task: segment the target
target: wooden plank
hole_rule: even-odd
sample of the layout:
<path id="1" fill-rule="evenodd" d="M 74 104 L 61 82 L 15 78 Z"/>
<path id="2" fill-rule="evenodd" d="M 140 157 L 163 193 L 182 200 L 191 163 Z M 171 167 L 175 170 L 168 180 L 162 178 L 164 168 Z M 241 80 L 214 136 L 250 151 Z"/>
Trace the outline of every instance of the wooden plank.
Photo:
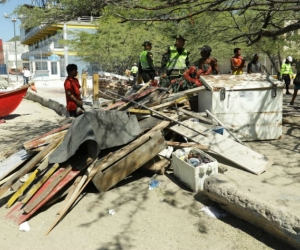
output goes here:
<path id="1" fill-rule="evenodd" d="M 197 94 L 200 91 L 204 91 L 207 89 L 203 86 L 195 88 L 192 89 L 190 89 L 183 91 L 178 92 L 180 93 L 175 93 L 171 94 L 167 97 L 162 100 L 162 104 L 163 103 L 175 100 L 181 97 L 188 96 L 186 97 L 190 97 Z"/>
<path id="2" fill-rule="evenodd" d="M 152 159 L 145 163 L 141 168 L 141 170 L 144 170 L 154 172 L 158 174 L 159 174 L 163 175 L 165 172 L 165 168 L 170 165 L 170 160 L 167 159 L 158 155 Z"/>
<path id="3" fill-rule="evenodd" d="M 87 81 L 87 74 L 85 73 L 83 73 L 81 78 L 82 80 L 82 95 L 83 97 L 87 97 L 88 92 Z"/>
<path id="4" fill-rule="evenodd" d="M 8 181 L 10 178 L 16 174 L 16 173 L 17 172 L 13 173 L 0 181 L 0 186 L 4 183 Z"/>
<path id="5" fill-rule="evenodd" d="M 49 233 L 63 217 L 68 210 L 82 192 L 87 185 L 93 178 L 97 172 L 102 170 L 103 169 L 107 159 L 111 156 L 112 153 L 110 153 L 103 159 L 99 160 L 96 162 L 95 162 L 94 166 L 91 166 L 89 171 L 86 172 L 85 175 L 87 178 L 87 180 L 81 185 L 82 182 L 77 185 L 80 187 L 80 190 L 76 189 L 73 193 L 65 206 L 61 212 L 60 215 L 48 230 L 45 234 L 46 235 L 50 234 Z"/>
<path id="6" fill-rule="evenodd" d="M 185 114 L 191 117 L 196 118 L 202 121 L 206 122 L 210 124 L 214 123 L 213 122 L 211 119 L 203 117 L 203 116 L 198 113 L 191 111 L 186 110 L 182 108 L 179 108 L 179 112 L 180 111 Z"/>
<path id="7" fill-rule="evenodd" d="M 25 161 L 31 157 L 32 157 L 33 153 L 31 152 L 25 152 L 27 151 L 23 149 L 15 153 L 6 159 L 2 162 L 0 162 L 0 180 L 1 180 L 10 173 L 18 167 Z"/>
<path id="8" fill-rule="evenodd" d="M 24 148 L 28 150 L 30 147 L 30 146 L 33 142 L 46 137 L 50 135 L 52 135 L 67 129 L 72 125 L 69 123 L 70 124 L 66 124 L 58 128 L 52 130 L 33 139 L 29 141 L 23 143 Z"/>
<path id="9" fill-rule="evenodd" d="M 148 89 L 143 91 L 143 92 L 133 94 L 127 97 L 126 98 L 126 99 L 131 100 L 135 100 L 145 96 L 151 93 L 157 89 L 159 87 L 152 87 Z M 121 100 L 123 101 L 120 101 L 103 109 L 104 110 L 109 110 L 114 109 L 130 101 Z"/>
<path id="10" fill-rule="evenodd" d="M 57 169 L 60 165 L 56 163 L 57 164 L 55 164 L 49 168 L 49 169 L 39 181 L 28 191 L 26 195 L 21 202 L 22 203 L 24 204 L 28 202 L 31 198 L 38 190 L 50 177 Z"/>
<path id="11" fill-rule="evenodd" d="M 38 194 L 40 195 L 34 200 L 26 205 L 25 206 L 23 209 L 23 210 L 25 213 L 29 213 L 43 201 L 53 190 L 71 171 L 72 170 L 72 166 L 68 166 L 54 179 L 52 181 L 47 187 L 46 189 L 42 189 L 44 190 Z"/>
<path id="12" fill-rule="evenodd" d="M 152 112 L 148 110 L 138 109 L 131 108 L 126 111 L 133 114 L 143 114 L 147 115 L 152 114 Z"/>
<path id="13" fill-rule="evenodd" d="M 192 147 L 197 148 L 204 151 L 208 151 L 210 148 L 211 147 L 207 145 L 203 145 L 198 143 L 188 143 L 178 142 L 170 141 L 166 141 L 167 145 L 170 146 L 178 148 Z"/>
<path id="14" fill-rule="evenodd" d="M 209 129 L 198 123 L 187 120 L 182 123 L 192 127 L 196 130 L 203 131 L 208 135 L 205 137 L 197 134 L 191 130 L 181 126 L 176 125 L 170 128 L 173 131 L 186 137 L 195 142 L 207 145 L 209 145 L 212 152 L 216 153 L 233 162 L 242 168 L 247 170 L 250 172 L 258 175 L 265 171 L 267 167 L 272 166 L 272 161 L 266 158 L 266 157 L 235 141 L 225 137 Z"/>
<path id="15" fill-rule="evenodd" d="M 68 202 L 68 200 L 69 202 L 72 195 L 76 189 L 82 178 L 81 174 L 79 177 L 78 175 L 71 187 L 69 188 L 68 193 L 65 199 L 62 203 L 61 207 L 57 213 L 57 215 L 60 215 L 63 211 L 66 206 L 67 206 Z"/>
<path id="16" fill-rule="evenodd" d="M 138 94 L 142 92 L 148 87 L 150 83 L 147 83 L 143 85 L 135 94 Z M 124 110 L 130 103 L 131 102 L 126 102 L 128 103 L 125 103 L 117 108 L 117 110 L 119 110 L 123 109 Z"/>
<path id="17" fill-rule="evenodd" d="M 55 148 L 51 150 L 43 160 L 43 161 L 39 166 L 29 177 L 23 184 L 8 201 L 6 206 L 7 208 L 11 206 L 23 193 L 29 186 L 40 173 L 45 170 L 48 166 L 48 159 L 50 154 L 60 145 L 61 141 L 60 141 Z"/>
<path id="18" fill-rule="evenodd" d="M 38 147 L 43 146 L 41 145 L 47 144 L 51 142 L 56 139 L 60 139 L 64 138 L 64 137 L 68 131 L 69 130 L 65 130 L 47 136 L 33 141 L 25 145 L 24 146 L 25 149 L 28 150 Z"/>
<path id="19" fill-rule="evenodd" d="M 149 135 L 149 132 L 145 135 L 140 138 L 145 136 L 150 137 L 149 140 L 136 149 L 102 172 L 101 171 L 97 173 L 93 180 L 93 182 L 98 190 L 104 192 L 108 190 L 140 167 L 144 164 L 151 159 L 161 151 L 167 147 L 167 146 L 160 130 Z"/>
<path id="20" fill-rule="evenodd" d="M 153 106 L 151 107 L 152 109 L 157 110 L 163 108 L 168 107 L 176 103 L 179 104 L 180 104 L 188 100 L 188 97 L 186 96 L 182 96 L 184 97 L 179 97 L 178 99 L 168 102 L 163 103 L 159 105 Z"/>
<path id="21" fill-rule="evenodd" d="M 99 77 L 98 72 L 97 74 L 93 74 L 93 98 L 94 102 L 98 102 L 99 98 Z"/>
<path id="22" fill-rule="evenodd" d="M 0 188 L 0 197 L 19 179 L 30 171 L 54 148 L 56 147 L 56 145 L 61 141 L 59 140 L 55 140 L 47 146 L 44 150 L 40 152 L 35 156 L 24 166 L 20 169 L 16 175 L 15 175 L 7 182 L 2 186 Z"/>
<path id="23" fill-rule="evenodd" d="M 73 161 L 70 163 L 73 167 L 72 171 L 68 173 L 68 175 L 54 188 L 50 194 L 29 213 L 23 213 L 23 209 L 22 208 L 23 204 L 20 202 L 16 203 L 14 206 L 4 218 L 18 224 L 20 224 L 27 220 L 37 211 L 53 197 L 59 192 L 85 168 L 93 161 L 91 158 L 83 157 L 76 160 L 78 161 Z M 54 173 L 42 187 L 32 198 L 29 202 L 32 202 L 39 197 L 40 193 L 42 193 L 44 189 L 47 189 L 48 185 L 50 185 L 54 179 L 55 180 L 65 169 L 66 168 L 61 168 L 56 172 Z"/>

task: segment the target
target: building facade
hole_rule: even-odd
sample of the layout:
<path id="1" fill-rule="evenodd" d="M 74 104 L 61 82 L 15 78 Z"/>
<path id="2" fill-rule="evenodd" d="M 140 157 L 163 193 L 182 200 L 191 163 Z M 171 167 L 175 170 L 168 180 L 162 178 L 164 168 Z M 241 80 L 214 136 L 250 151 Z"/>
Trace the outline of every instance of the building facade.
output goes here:
<path id="1" fill-rule="evenodd" d="M 78 72 L 81 72 L 89 66 L 87 63 L 83 62 L 77 57 L 75 52 L 69 50 L 66 44 L 65 46 L 62 41 L 71 40 L 74 38 L 74 32 L 83 31 L 91 33 L 96 32 L 97 27 L 94 23 L 96 17 L 91 16 L 89 17 L 81 17 L 76 20 L 52 25 L 42 24 L 37 27 L 27 29 L 21 28 L 20 35 L 21 43 L 28 46 L 29 51 L 21 55 L 22 60 L 27 61 L 32 74 L 33 79 L 59 79 L 66 76 L 66 65 L 73 63 L 78 65 Z"/>

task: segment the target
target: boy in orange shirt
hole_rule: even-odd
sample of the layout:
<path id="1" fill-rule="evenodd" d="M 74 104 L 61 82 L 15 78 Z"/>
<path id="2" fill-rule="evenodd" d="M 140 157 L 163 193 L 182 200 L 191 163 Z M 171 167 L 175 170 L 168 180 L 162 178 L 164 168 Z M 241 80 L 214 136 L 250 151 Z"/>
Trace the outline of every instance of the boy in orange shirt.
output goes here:
<path id="1" fill-rule="evenodd" d="M 246 67 L 245 60 L 241 55 L 241 49 L 239 48 L 235 48 L 234 51 L 234 56 L 230 59 L 231 63 L 232 74 L 235 75 L 239 75 L 243 74 L 243 68 Z"/>
<path id="2" fill-rule="evenodd" d="M 77 69 L 77 65 L 73 64 L 69 64 L 66 68 L 68 75 L 64 83 L 65 93 L 66 93 L 67 109 L 71 117 L 76 117 L 82 114 L 82 112 L 77 112 L 77 111 L 78 106 L 81 110 L 85 110 L 83 108 L 83 103 L 81 98 L 80 89 L 80 85 L 78 80 L 76 77 L 78 73 Z"/>

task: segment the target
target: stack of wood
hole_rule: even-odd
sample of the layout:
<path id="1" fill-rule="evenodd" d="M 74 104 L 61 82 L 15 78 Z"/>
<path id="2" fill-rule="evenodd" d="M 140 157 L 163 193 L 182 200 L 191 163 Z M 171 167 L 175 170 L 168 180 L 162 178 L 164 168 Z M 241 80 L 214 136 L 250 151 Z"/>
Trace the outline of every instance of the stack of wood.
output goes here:
<path id="1" fill-rule="evenodd" d="M 109 90 L 123 96 L 131 89 L 130 82 L 128 77 L 114 76 L 109 76 L 101 75 L 99 78 L 99 88 L 101 92 L 100 91 L 99 97 L 105 98 L 107 99 L 111 99 L 115 98 L 115 96 L 108 93 L 107 95 L 104 95 L 100 93 L 107 90 Z"/>
<path id="2" fill-rule="evenodd" d="M 63 217 L 78 198 L 91 180 L 100 192 L 106 192 L 139 168 L 157 173 L 164 174 L 165 169 L 170 166 L 172 150 L 185 147 L 195 147 L 205 151 L 209 150 L 231 161 L 252 173 L 259 174 L 271 163 L 261 155 L 232 140 L 212 131 L 210 127 L 206 127 L 202 124 L 193 123 L 186 118 L 193 117 L 208 124 L 212 121 L 201 114 L 192 112 L 188 103 L 188 99 L 199 91 L 203 91 L 203 87 L 193 89 L 174 94 L 169 94 L 168 90 L 150 86 L 146 84 L 134 93 L 103 109 L 108 110 L 116 109 L 125 111 L 129 113 L 148 114 L 152 115 L 140 118 L 139 122 L 142 133 L 138 138 L 118 150 L 102 151 L 95 160 L 90 158 L 83 147 L 79 150 L 66 162 L 58 164 L 49 164 L 48 159 L 50 154 L 59 146 L 70 127 L 70 123 L 51 131 L 23 144 L 23 149 L 7 157 L 0 165 L 0 190 L 1 204 L 4 200 L 8 208 L 14 206 L 4 218 L 19 224 L 23 223 L 42 208 L 51 205 L 59 199 L 64 199 L 57 217 L 46 233 L 47 235 Z M 190 142 L 184 142 L 183 137 L 188 138 Z M 25 175 L 29 177 L 20 182 Z"/>

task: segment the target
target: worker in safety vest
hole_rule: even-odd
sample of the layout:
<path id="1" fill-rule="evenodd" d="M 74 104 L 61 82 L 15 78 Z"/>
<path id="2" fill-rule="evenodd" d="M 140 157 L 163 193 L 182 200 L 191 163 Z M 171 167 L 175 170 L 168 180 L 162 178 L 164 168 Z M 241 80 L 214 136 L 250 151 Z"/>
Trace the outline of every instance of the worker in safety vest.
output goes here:
<path id="1" fill-rule="evenodd" d="M 144 82 L 146 83 L 150 81 L 150 80 L 154 80 L 155 75 L 156 75 L 153 62 L 153 56 L 152 52 L 150 52 L 152 48 L 152 44 L 150 41 L 146 41 L 141 45 L 144 46 L 144 51 L 140 54 L 140 58 L 138 70 L 139 74 L 141 75 Z"/>
<path id="2" fill-rule="evenodd" d="M 180 35 L 172 37 L 175 39 L 175 44 L 171 46 L 169 46 L 163 55 L 161 63 L 162 77 L 164 77 L 168 76 L 172 79 L 176 78 L 180 78 L 183 74 L 185 70 L 189 67 L 189 53 L 184 47 L 186 39 Z"/>
<path id="3" fill-rule="evenodd" d="M 288 56 L 285 61 L 286 62 L 282 63 L 280 74 L 279 80 L 284 80 L 286 89 L 286 95 L 291 95 L 291 93 L 289 91 L 289 86 L 291 81 L 291 77 L 293 79 L 292 63 L 293 59 L 291 56 Z"/>
<path id="4" fill-rule="evenodd" d="M 235 75 L 239 75 L 243 74 L 243 68 L 246 67 L 245 60 L 241 55 L 241 49 L 239 48 L 235 48 L 234 51 L 234 56 L 230 59 L 231 65 L 232 74 Z"/>
<path id="5" fill-rule="evenodd" d="M 131 69 L 131 74 L 133 77 L 133 81 L 135 85 L 136 83 L 136 79 L 138 71 L 137 63 L 134 63 Z"/>

